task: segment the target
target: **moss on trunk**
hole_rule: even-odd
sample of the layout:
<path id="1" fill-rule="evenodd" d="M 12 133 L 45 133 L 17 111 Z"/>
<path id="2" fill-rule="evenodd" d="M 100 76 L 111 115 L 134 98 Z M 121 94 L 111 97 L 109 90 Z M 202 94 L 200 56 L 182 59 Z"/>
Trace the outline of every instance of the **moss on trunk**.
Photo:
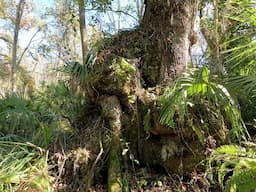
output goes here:
<path id="1" fill-rule="evenodd" d="M 111 192 L 121 192 L 122 190 L 122 178 L 121 174 L 120 155 L 120 138 L 118 137 L 113 137 L 112 139 L 111 146 L 108 163 L 108 191 Z"/>
<path id="2" fill-rule="evenodd" d="M 117 97 L 115 96 L 102 96 L 101 100 L 99 102 L 102 108 L 102 112 L 104 117 L 105 117 L 109 124 L 109 127 L 112 132 L 112 140 L 111 140 L 109 156 L 108 163 L 108 191 L 111 192 L 121 192 L 122 190 L 122 183 L 120 159 L 120 155 L 121 155 L 120 151 L 121 123 L 121 115 L 122 111 L 120 103 Z"/>

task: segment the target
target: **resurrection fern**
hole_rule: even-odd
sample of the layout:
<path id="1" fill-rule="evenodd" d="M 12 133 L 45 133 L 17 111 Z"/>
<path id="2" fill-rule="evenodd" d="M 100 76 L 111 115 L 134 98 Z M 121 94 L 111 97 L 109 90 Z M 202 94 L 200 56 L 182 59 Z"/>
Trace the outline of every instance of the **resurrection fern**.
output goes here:
<path id="1" fill-rule="evenodd" d="M 235 145 L 225 145 L 218 148 L 213 152 L 211 156 L 208 160 L 208 166 L 207 171 L 208 177 L 213 183 L 216 174 L 217 180 L 223 191 L 230 192 L 248 192 L 256 190 L 256 161 L 255 156 L 256 148 L 255 144 L 245 143 L 247 147 L 243 147 Z"/>
<path id="2" fill-rule="evenodd" d="M 230 128 L 229 135 L 231 139 L 238 140 L 245 140 L 248 136 L 247 131 L 242 119 L 237 105 L 227 90 L 223 85 L 210 81 L 209 70 L 205 67 L 198 69 L 193 69 L 183 74 L 183 76 L 177 79 L 173 86 L 167 88 L 159 100 L 160 112 L 160 122 L 172 128 L 176 128 L 180 124 L 185 124 L 191 127 L 197 135 L 202 143 L 204 139 L 204 135 L 214 131 L 220 135 L 225 132 L 226 127 Z"/>

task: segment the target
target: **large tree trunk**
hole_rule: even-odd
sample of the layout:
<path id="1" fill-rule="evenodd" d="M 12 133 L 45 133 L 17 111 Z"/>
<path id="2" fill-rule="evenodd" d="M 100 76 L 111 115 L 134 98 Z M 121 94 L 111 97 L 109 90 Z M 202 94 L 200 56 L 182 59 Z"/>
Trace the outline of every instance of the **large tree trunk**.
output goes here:
<path id="1" fill-rule="evenodd" d="M 191 46 L 195 43 L 194 38 L 195 40 L 194 24 L 197 13 L 199 0 L 147 0 L 141 27 L 144 35 L 144 55 L 141 62 L 142 72 L 142 77 L 144 81 L 144 88 L 155 87 L 164 87 L 171 84 L 186 68 L 190 59 Z M 155 103 L 155 101 L 149 103 L 146 108 L 150 108 L 150 115 L 151 123 L 150 132 L 151 136 L 149 137 L 145 134 L 144 127 L 139 129 L 140 134 L 139 149 L 140 160 L 148 165 L 156 164 L 160 164 L 168 170 L 177 172 L 184 171 L 190 171 L 202 159 L 203 153 L 198 151 L 203 151 L 202 146 L 199 142 L 195 142 L 191 140 L 190 136 L 181 138 L 182 133 L 178 133 L 160 124 L 159 119 L 159 112 Z M 191 131 L 187 129 L 188 135 L 190 135 Z M 141 116 L 145 118 L 145 111 Z M 145 107 L 142 107 L 141 114 Z M 193 151 L 191 155 L 191 148 L 193 148 Z M 188 149 L 188 145 L 192 146 Z M 185 153 L 187 157 L 183 157 Z"/>
<path id="2" fill-rule="evenodd" d="M 113 122 L 109 126 L 112 131 L 117 130 L 122 130 L 122 134 L 130 144 L 131 153 L 140 158 L 141 161 L 148 164 L 160 163 L 164 161 L 171 160 L 169 169 L 178 169 L 180 165 L 179 159 L 181 155 L 177 157 L 177 153 L 181 152 L 181 149 L 185 148 L 177 133 L 171 132 L 172 136 L 170 137 L 170 131 L 159 123 L 159 116 L 156 105 L 156 98 L 162 92 L 156 87 L 162 87 L 166 84 L 171 84 L 175 78 L 179 76 L 186 67 L 189 60 L 190 52 L 192 41 L 194 21 L 197 11 L 198 0 L 148 0 L 146 3 L 145 12 L 141 26 L 133 31 L 120 32 L 118 35 L 114 36 L 112 43 L 107 45 L 99 54 L 96 63 L 93 67 L 92 76 L 85 82 L 85 86 L 92 101 L 101 105 L 103 113 L 107 109 L 102 104 L 107 102 L 104 98 L 115 98 L 116 102 L 110 106 L 117 109 L 116 113 L 120 114 L 120 117 L 115 118 L 104 115 L 108 122 Z M 121 155 L 118 147 L 120 144 L 117 138 L 121 135 L 121 131 L 116 138 L 115 134 L 112 141 L 115 146 L 110 154 L 109 163 L 109 183 L 111 187 L 113 182 L 120 190 L 121 185 L 118 186 L 120 173 L 116 173 L 119 169 L 119 163 L 114 162 L 117 160 L 116 155 Z M 145 115 L 145 108 L 152 109 L 149 117 L 152 124 L 150 132 L 157 135 L 157 139 L 151 142 L 148 136 L 149 132 L 145 133 L 142 119 Z M 113 126 L 118 118 L 120 118 L 122 129 Z M 193 162 L 193 159 L 187 158 L 189 163 L 193 166 L 199 162 Z M 120 58 L 120 56 L 131 59 L 127 60 Z M 169 135 L 160 135 L 163 133 Z M 198 150 L 202 149 L 197 147 Z"/>
<path id="3" fill-rule="evenodd" d="M 145 51 L 146 55 L 144 56 L 143 71 L 142 75 L 148 88 L 164 82 L 173 81 L 186 67 L 189 60 L 191 41 L 194 33 L 193 30 L 195 17 L 197 13 L 198 0 L 147 0 L 144 17 L 142 23 L 143 30 L 145 31 Z"/>

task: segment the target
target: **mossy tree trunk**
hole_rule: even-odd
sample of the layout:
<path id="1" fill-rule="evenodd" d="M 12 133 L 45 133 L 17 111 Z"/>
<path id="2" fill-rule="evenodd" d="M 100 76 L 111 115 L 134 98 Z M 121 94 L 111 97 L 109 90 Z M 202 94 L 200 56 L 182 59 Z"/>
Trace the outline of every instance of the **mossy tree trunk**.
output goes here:
<path id="1" fill-rule="evenodd" d="M 177 133 L 164 130 L 161 134 L 158 132 L 166 128 L 158 122 L 159 118 L 158 110 L 154 110 L 156 106 L 156 99 L 161 90 L 158 93 L 158 87 L 163 87 L 172 83 L 174 79 L 180 75 L 186 67 L 188 63 L 190 55 L 190 48 L 193 43 L 194 35 L 193 27 L 194 21 L 197 11 L 198 0 L 147 0 L 143 19 L 140 27 L 132 31 L 122 32 L 112 38 L 112 42 L 103 49 L 99 54 L 93 69 L 94 73 L 88 78 L 87 89 L 89 98 L 101 106 L 104 116 L 109 121 L 109 127 L 113 132 L 108 166 L 108 187 L 109 191 L 118 191 L 122 190 L 120 167 L 120 145 L 121 129 L 123 137 L 131 144 L 131 153 L 142 155 L 140 160 L 152 163 L 174 157 L 180 150 L 183 147 L 178 139 Z M 147 107 L 152 108 L 152 112 L 156 115 L 150 117 L 153 122 L 151 129 L 154 129 L 154 135 L 166 134 L 162 138 L 158 138 L 158 143 L 151 142 L 147 142 L 147 135 L 144 130 L 142 118 Z M 172 160 L 176 162 L 175 167 L 179 166 L 176 159 Z M 168 136 L 172 133 L 172 137 Z M 128 58 L 129 60 L 121 58 Z"/>

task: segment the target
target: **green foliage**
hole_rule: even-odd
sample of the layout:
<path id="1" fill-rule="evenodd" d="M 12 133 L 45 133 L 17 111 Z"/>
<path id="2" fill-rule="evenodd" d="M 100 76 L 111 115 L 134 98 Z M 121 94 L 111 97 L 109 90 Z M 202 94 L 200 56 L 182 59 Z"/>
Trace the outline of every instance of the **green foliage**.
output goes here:
<path id="1" fill-rule="evenodd" d="M 51 129 L 50 131 L 49 126 L 53 121 L 53 114 L 45 111 L 41 111 L 33 110 L 35 106 L 30 100 L 26 99 L 22 96 L 15 94 L 8 94 L 0 100 L 0 104 L 1 108 L 0 113 L 0 131 L 1 135 L 12 135 L 12 139 L 23 141 L 29 141 L 37 144 L 43 146 L 48 146 L 50 141 L 51 133 Z"/>
<path id="2" fill-rule="evenodd" d="M 96 9 L 100 11 L 104 11 L 108 8 L 110 7 L 111 3 L 113 0 L 92 0 L 88 2 L 91 4 L 92 8 Z"/>
<path id="3" fill-rule="evenodd" d="M 93 71 L 93 69 L 97 56 L 96 58 L 96 53 L 92 50 L 86 55 L 85 62 L 84 64 L 80 64 L 79 62 L 75 61 L 70 62 L 65 64 L 63 68 L 61 69 L 60 70 L 68 75 L 72 81 L 78 85 L 82 85 L 85 84 L 86 78 L 87 78 L 89 73 Z"/>
<path id="4" fill-rule="evenodd" d="M 58 84 L 42 85 L 41 90 L 34 96 L 33 101 L 34 104 L 33 109 L 35 111 L 41 111 L 47 115 L 45 116 L 41 116 L 42 120 L 48 121 L 49 122 L 55 120 L 61 120 L 61 118 L 68 118 L 72 123 L 76 121 L 78 117 L 82 112 L 83 108 L 86 104 L 86 100 L 81 93 L 77 92 L 73 92 L 69 86 L 63 81 L 59 81 Z M 48 118 L 47 114 L 49 114 Z"/>
<path id="5" fill-rule="evenodd" d="M 246 139 L 248 135 L 247 131 L 239 112 L 238 106 L 227 90 L 223 85 L 214 82 L 209 76 L 210 72 L 206 67 L 199 69 L 192 69 L 176 80 L 173 86 L 165 90 L 164 95 L 159 99 L 160 111 L 160 122 L 172 128 L 174 128 L 181 124 L 185 124 L 191 127 L 197 135 L 200 141 L 203 142 L 205 135 L 215 131 L 221 138 L 227 126 L 230 130 L 229 135 L 231 139 L 236 140 Z"/>
<path id="6" fill-rule="evenodd" d="M 16 94 L 7 94 L 0 99 L 0 191 L 49 191 L 53 191 L 50 186 L 54 185 L 49 181 L 53 179 L 48 174 L 49 167 L 48 155 L 45 151 L 49 146 L 56 146 L 56 143 L 61 143 L 61 146 L 65 147 L 69 145 L 71 139 L 74 135 L 76 130 L 78 118 L 83 114 L 83 110 L 86 105 L 86 101 L 81 92 L 73 92 L 64 81 L 60 81 L 56 84 L 42 85 L 40 90 L 36 93 L 26 98 L 22 95 Z M 77 162 L 85 158 L 80 154 L 84 153 L 79 148 L 76 154 L 71 153 L 78 157 L 71 161 Z M 55 147 L 52 149 L 54 153 Z M 86 162 L 80 164 L 85 165 Z M 86 153 L 88 158 L 88 153 Z"/>
<path id="7" fill-rule="evenodd" d="M 226 81 L 228 85 L 231 89 L 237 89 L 238 86 L 240 89 L 236 91 L 238 94 L 242 94 L 244 93 L 249 94 L 251 98 L 255 98 L 256 96 L 256 77 L 255 75 L 252 75 L 248 76 L 236 76 L 228 78 L 227 79 Z"/>
<path id="8" fill-rule="evenodd" d="M 29 105 L 30 107 L 30 105 L 29 101 L 22 96 L 15 94 L 7 94 L 5 97 L 0 100 L 0 128 L 1 134 L 5 135 L 8 134 L 15 134 L 23 137 L 26 138 L 28 137 L 35 138 L 37 137 L 36 131 L 31 131 L 34 130 L 40 126 L 40 122 L 38 120 L 36 113 L 30 110 Z M 28 130 L 30 131 L 24 131 L 24 129 Z"/>
<path id="9" fill-rule="evenodd" d="M 144 116 L 143 121 L 143 126 L 145 130 L 145 131 L 149 131 L 152 126 L 151 125 L 150 119 L 151 121 L 150 114 L 151 110 L 149 108 Z"/>
<path id="10" fill-rule="evenodd" d="M 12 142 L 0 141 L 0 191 L 6 192 L 13 191 L 30 191 L 34 190 L 39 191 L 52 191 L 50 184 L 50 176 L 48 171 L 49 169 L 47 162 L 47 153 L 42 153 L 42 149 L 30 143 L 24 143 Z"/>
<path id="11" fill-rule="evenodd" d="M 75 0 L 75 2 L 79 4 L 80 3 L 84 4 L 86 3 L 87 4 L 86 7 L 90 6 L 94 9 L 98 10 L 99 11 L 104 11 L 112 4 L 110 3 L 114 0 L 86 0 L 88 1 L 82 0 Z M 83 3 L 84 1 L 85 3 Z"/>
<path id="12" fill-rule="evenodd" d="M 1 64 L 0 67 L 0 79 L 3 80 L 7 80 L 9 75 L 8 70 L 8 69 L 7 65 Z"/>
<path id="13" fill-rule="evenodd" d="M 255 75 L 247 75 L 245 76 L 239 76 L 227 77 L 225 81 L 229 90 L 233 92 L 233 94 L 237 96 L 240 104 L 241 106 L 241 113 L 243 118 L 245 122 L 253 122 L 256 116 L 256 79 Z"/>
<path id="14" fill-rule="evenodd" d="M 208 160 L 208 166 L 207 170 L 208 176 L 212 182 L 214 180 L 214 176 L 217 175 L 218 182 L 223 190 L 227 192 L 248 192 L 252 191 L 256 189 L 256 185 L 255 181 L 256 177 L 256 165 L 255 156 L 256 148 L 255 144 L 251 143 L 245 143 L 245 147 L 234 145 L 225 145 L 218 148 L 213 152 L 211 156 Z"/>
<path id="15" fill-rule="evenodd" d="M 0 100 L 0 131 L 1 135 L 12 135 L 13 139 L 21 141 L 29 141 L 40 146 L 47 146 L 54 140 L 66 132 L 71 132 L 70 127 L 75 125 L 77 119 L 81 113 L 86 101 L 79 93 L 73 93 L 64 82 L 57 83 L 59 84 L 42 86 L 40 91 L 29 98 L 24 98 L 23 96 L 16 94 L 8 94 Z"/>
<path id="16" fill-rule="evenodd" d="M 255 73 L 255 65 L 256 67 L 255 56 L 256 44 L 254 40 L 255 36 L 255 29 L 256 23 L 255 21 L 256 17 L 255 2 L 251 0 L 230 0 L 229 14 L 225 16 L 229 19 L 229 29 L 226 34 L 226 39 L 222 46 L 224 50 L 222 53 L 224 57 L 224 61 L 225 67 L 228 73 L 246 75 Z"/>
<path id="17" fill-rule="evenodd" d="M 241 112 L 243 117 L 246 122 L 252 122 L 255 118 L 256 114 L 255 110 L 256 102 L 255 94 L 256 88 L 255 90 L 256 81 L 255 77 L 256 71 L 255 52 L 256 48 L 255 39 L 255 25 L 256 27 L 255 18 L 256 18 L 255 1 L 249 0 L 244 0 L 240 1 L 236 0 L 232 0 L 229 9 L 229 13 L 226 17 L 230 20 L 230 24 L 231 26 L 227 32 L 226 40 L 222 45 L 225 51 L 222 52 L 226 71 L 226 84 L 230 91 L 237 95 L 239 102 L 241 106 Z"/>
<path id="18" fill-rule="evenodd" d="M 130 78 L 129 74 L 135 73 L 136 69 L 130 64 L 122 58 L 115 58 L 114 60 L 113 58 L 112 65 L 111 64 L 110 69 L 113 69 L 113 72 L 114 70 L 117 77 L 120 81 L 124 81 L 124 82 L 128 80 Z"/>

